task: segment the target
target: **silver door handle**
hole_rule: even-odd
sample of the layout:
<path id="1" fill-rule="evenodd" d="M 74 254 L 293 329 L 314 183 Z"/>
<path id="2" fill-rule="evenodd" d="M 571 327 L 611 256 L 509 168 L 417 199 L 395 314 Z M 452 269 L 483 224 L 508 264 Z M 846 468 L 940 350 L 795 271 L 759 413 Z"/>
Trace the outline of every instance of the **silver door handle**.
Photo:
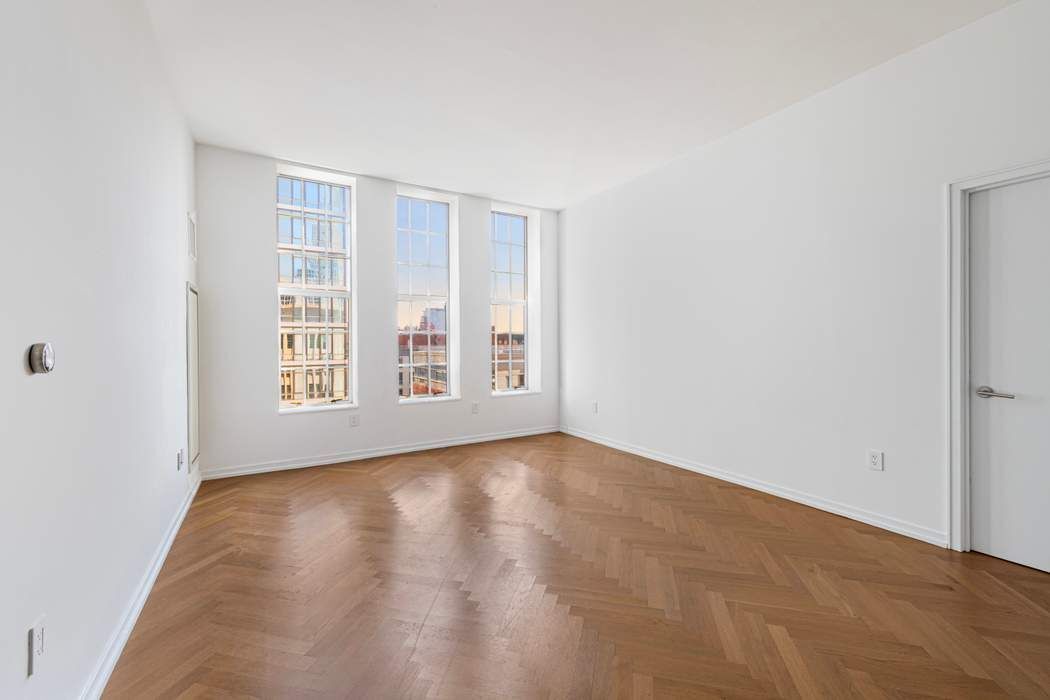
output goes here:
<path id="1" fill-rule="evenodd" d="M 983 398 L 997 398 L 1014 399 L 1016 398 L 1014 394 L 996 392 L 996 391 L 987 385 L 983 385 L 976 388 L 976 394 Z"/>

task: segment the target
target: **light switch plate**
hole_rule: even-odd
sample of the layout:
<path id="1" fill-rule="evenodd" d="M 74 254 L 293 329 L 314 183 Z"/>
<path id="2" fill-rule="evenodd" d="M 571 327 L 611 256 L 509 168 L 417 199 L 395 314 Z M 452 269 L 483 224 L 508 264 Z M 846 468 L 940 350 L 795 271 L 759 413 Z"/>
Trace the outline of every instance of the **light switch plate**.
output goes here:
<path id="1" fill-rule="evenodd" d="M 867 462 L 869 469 L 879 471 L 884 471 L 884 453 L 878 450 L 870 449 L 868 451 Z"/>

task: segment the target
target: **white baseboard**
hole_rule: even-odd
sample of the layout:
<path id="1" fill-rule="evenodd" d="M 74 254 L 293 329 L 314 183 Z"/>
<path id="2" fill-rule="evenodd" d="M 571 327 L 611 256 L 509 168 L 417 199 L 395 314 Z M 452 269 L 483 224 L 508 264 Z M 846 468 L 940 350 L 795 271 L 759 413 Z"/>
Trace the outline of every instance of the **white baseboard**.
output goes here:
<path id="1" fill-rule="evenodd" d="M 561 426 L 561 432 L 626 452 L 767 493 L 929 543 L 942 547 L 948 547 L 948 533 L 851 506 L 786 487 L 751 478 L 721 469 L 677 457 L 566 426 Z"/>
<path id="2" fill-rule="evenodd" d="M 474 435 L 417 443 L 407 443 L 375 448 L 369 448 L 333 454 L 216 468 L 205 468 L 201 470 L 202 479 L 206 480 L 325 465 L 432 449 L 550 433 L 559 431 L 559 426 L 543 426 L 534 428 Z"/>
<path id="3" fill-rule="evenodd" d="M 100 697 L 106 686 L 151 591 L 177 533 L 187 513 L 200 484 L 200 479 L 196 478 L 184 500 L 171 521 L 168 528 L 130 602 L 119 625 L 112 635 L 89 681 L 80 696 L 84 700 L 95 700 Z"/>

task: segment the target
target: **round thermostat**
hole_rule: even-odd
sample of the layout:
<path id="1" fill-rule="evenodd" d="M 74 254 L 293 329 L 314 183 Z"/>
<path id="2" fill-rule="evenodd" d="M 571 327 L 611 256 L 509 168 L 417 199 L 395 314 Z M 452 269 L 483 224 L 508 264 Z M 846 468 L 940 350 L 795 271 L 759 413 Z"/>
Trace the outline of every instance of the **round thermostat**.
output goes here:
<path id="1" fill-rule="evenodd" d="M 31 368 L 34 373 L 48 373 L 53 370 L 55 362 L 55 355 L 52 347 L 50 343 L 37 343 L 30 347 L 30 364 Z"/>

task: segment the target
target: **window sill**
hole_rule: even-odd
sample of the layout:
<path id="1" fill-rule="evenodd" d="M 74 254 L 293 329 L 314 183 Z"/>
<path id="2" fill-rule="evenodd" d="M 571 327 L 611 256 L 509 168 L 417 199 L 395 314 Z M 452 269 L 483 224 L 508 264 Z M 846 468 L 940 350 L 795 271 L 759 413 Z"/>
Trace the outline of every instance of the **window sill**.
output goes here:
<path id="1" fill-rule="evenodd" d="M 342 403 L 333 405 L 314 405 L 290 408 L 278 408 L 278 415 L 290 415 L 306 413 L 324 412 L 346 410 L 351 410 L 358 409 L 359 405 L 355 403 Z"/>
<path id="2" fill-rule="evenodd" d="M 540 390 L 509 390 L 507 391 L 491 392 L 491 398 L 504 398 L 518 396 L 522 396 L 537 395 L 542 394 Z"/>
<path id="3" fill-rule="evenodd" d="M 461 400 L 461 396 L 448 395 L 450 396 L 424 397 L 401 399 L 398 400 L 398 406 L 433 403 L 452 402 Z"/>

